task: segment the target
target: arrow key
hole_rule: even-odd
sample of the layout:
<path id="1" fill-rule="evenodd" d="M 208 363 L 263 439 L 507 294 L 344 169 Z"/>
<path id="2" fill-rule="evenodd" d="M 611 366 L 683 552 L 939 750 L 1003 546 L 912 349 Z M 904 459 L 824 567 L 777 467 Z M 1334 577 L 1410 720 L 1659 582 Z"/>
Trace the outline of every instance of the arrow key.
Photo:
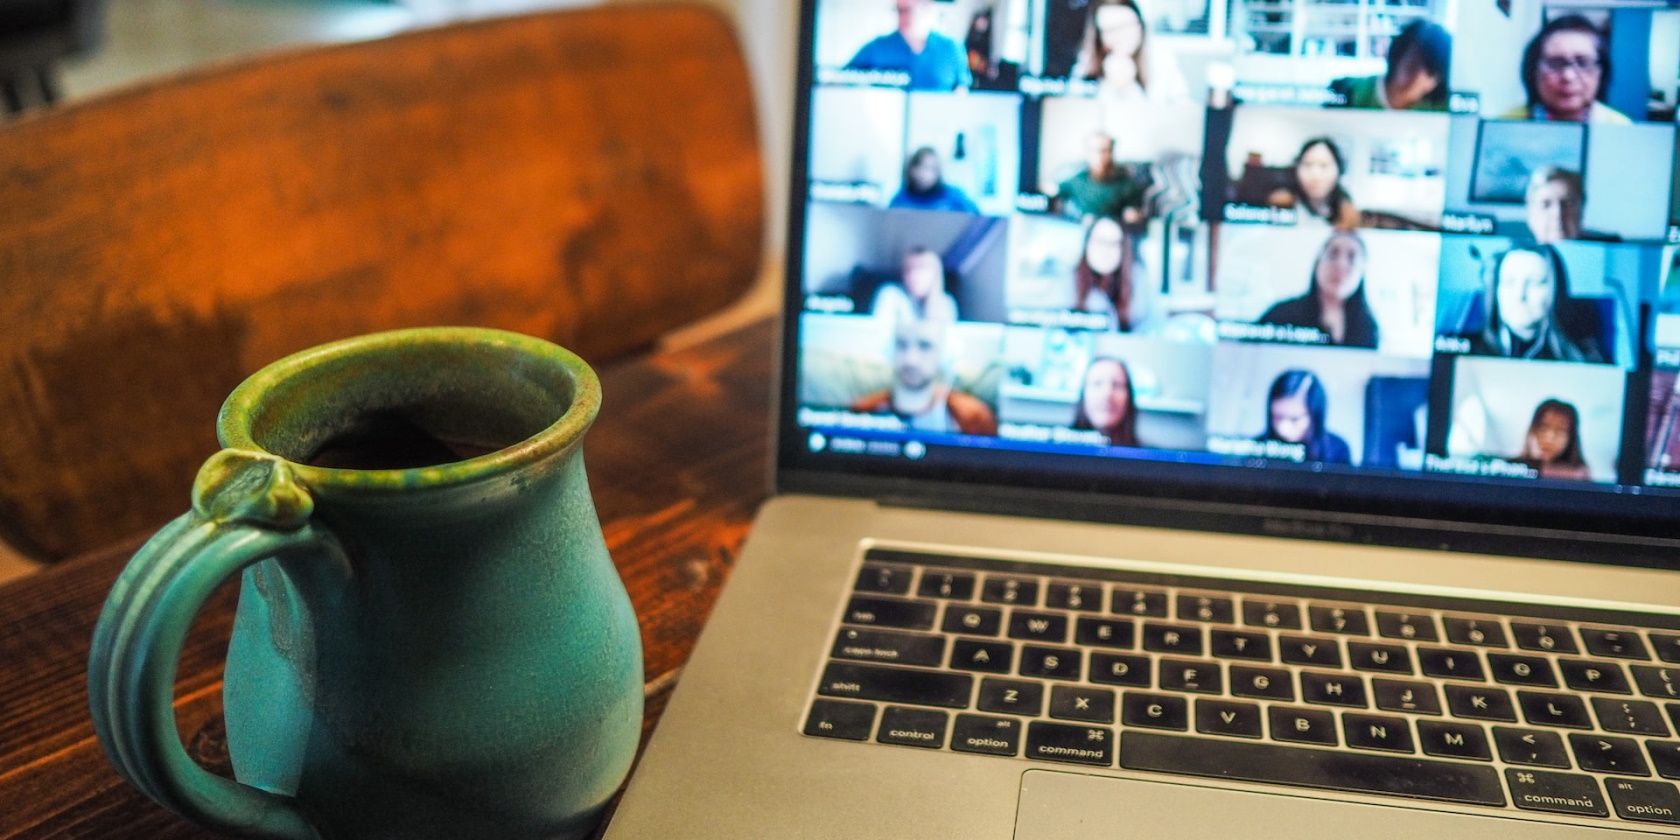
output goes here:
<path id="1" fill-rule="evenodd" d="M 1547 731 L 1498 726 L 1492 728 L 1501 759 L 1509 764 L 1531 766 L 1566 768 L 1572 766 L 1559 734 Z"/>

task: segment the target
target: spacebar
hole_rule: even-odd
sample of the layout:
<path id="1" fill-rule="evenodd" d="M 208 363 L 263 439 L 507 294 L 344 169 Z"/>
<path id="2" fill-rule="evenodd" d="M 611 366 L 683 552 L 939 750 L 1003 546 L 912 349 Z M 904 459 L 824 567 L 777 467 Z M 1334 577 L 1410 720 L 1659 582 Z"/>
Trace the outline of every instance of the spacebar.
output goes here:
<path id="1" fill-rule="evenodd" d="M 1372 793 L 1473 804 L 1503 806 L 1506 802 L 1500 780 L 1492 767 L 1387 756 L 1297 748 L 1260 743 L 1169 736 L 1135 731 L 1123 731 L 1118 759 L 1121 768 L 1362 793 Z"/>

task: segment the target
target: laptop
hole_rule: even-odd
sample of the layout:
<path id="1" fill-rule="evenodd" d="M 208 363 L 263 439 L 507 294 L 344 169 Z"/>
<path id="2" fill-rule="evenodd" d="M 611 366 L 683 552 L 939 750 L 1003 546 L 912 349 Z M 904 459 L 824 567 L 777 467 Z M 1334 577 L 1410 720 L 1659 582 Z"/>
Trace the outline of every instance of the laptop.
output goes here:
<path id="1" fill-rule="evenodd" d="M 1677 8 L 1657 2 L 1470 0 L 1338 5 L 1239 0 L 806 0 L 801 10 L 785 327 L 775 422 L 775 485 L 610 826 L 609 838 L 1263 838 L 1680 836 L 1680 217 L 1676 189 Z"/>

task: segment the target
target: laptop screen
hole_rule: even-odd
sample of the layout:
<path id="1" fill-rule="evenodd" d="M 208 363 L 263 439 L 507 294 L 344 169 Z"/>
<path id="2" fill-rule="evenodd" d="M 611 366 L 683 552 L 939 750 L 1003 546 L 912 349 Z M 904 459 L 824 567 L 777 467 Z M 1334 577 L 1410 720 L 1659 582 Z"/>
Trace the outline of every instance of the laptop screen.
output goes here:
<path id="1" fill-rule="evenodd" d="M 1680 88 L 1680 10 L 1660 1 L 1418 0 L 1379 4 L 1286 0 L 818 0 L 806 3 L 793 197 L 788 346 L 781 433 L 784 468 L 1258 503 L 1664 534 L 1680 506 L 1680 191 L 1676 185 L 1676 101 Z"/>

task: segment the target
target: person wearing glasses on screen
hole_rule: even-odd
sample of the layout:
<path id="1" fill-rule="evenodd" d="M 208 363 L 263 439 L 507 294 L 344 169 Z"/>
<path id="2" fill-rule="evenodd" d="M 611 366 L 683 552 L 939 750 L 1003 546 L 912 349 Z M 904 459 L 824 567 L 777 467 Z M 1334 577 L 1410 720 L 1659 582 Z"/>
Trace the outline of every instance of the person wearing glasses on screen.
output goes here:
<path id="1" fill-rule="evenodd" d="M 1521 71 L 1528 102 L 1501 115 L 1505 118 L 1619 124 L 1629 124 L 1630 119 L 1601 101 L 1609 85 L 1611 74 L 1610 56 L 1604 34 L 1585 17 L 1571 13 L 1549 21 L 1529 43 L 1524 52 Z"/>
<path id="2" fill-rule="evenodd" d="M 1148 312 L 1147 284 L 1136 283 L 1125 264 L 1126 250 L 1125 233 L 1120 223 L 1110 217 L 1097 217 L 1087 228 L 1078 265 L 1075 270 L 1075 305 L 1078 311 L 1101 314 L 1106 317 L 1108 330 L 1134 333 L 1142 326 Z"/>
<path id="3" fill-rule="evenodd" d="M 1419 19 L 1408 24 L 1395 36 L 1388 50 L 1386 74 L 1379 76 L 1338 78 L 1331 83 L 1331 89 L 1342 96 L 1344 107 L 1370 109 L 1447 111 L 1452 45 L 1452 36 L 1443 27 L 1431 21 Z"/>
<path id="4" fill-rule="evenodd" d="M 1358 228 L 1362 216 L 1340 181 L 1346 171 L 1345 158 L 1338 145 L 1328 137 L 1315 137 L 1306 141 L 1296 156 L 1287 187 L 1273 191 L 1266 201 L 1270 206 L 1295 209 L 1298 222 L 1305 224 L 1321 222 L 1339 229 Z"/>
<path id="5" fill-rule="evenodd" d="M 1303 370 L 1288 370 L 1278 376 L 1269 389 L 1267 403 L 1266 431 L 1259 437 L 1260 441 L 1299 445 L 1303 448 L 1303 462 L 1339 465 L 1352 465 L 1351 447 L 1344 440 L 1327 429 L 1325 423 L 1328 410 L 1328 394 L 1316 374 Z"/>
<path id="6" fill-rule="evenodd" d="M 891 350 L 893 384 L 886 390 L 865 396 L 854 403 L 850 409 L 856 413 L 897 416 L 912 430 L 937 433 L 959 433 L 969 435 L 996 436 L 997 420 L 994 412 L 983 400 L 954 388 L 948 381 L 947 355 L 951 322 L 940 317 L 899 319 L 893 326 Z"/>
<path id="7" fill-rule="evenodd" d="M 966 51 L 953 40 L 932 30 L 938 13 L 933 0 L 895 0 L 894 5 L 898 23 L 896 30 L 878 37 L 865 44 L 846 65 L 846 69 L 907 72 L 911 90 L 949 90 L 969 87 L 972 83 Z"/>
<path id="8" fill-rule="evenodd" d="M 1097 357 L 1090 362 L 1085 372 L 1072 427 L 1077 430 L 1093 430 L 1102 434 L 1111 446 L 1140 448 L 1137 433 L 1137 408 L 1130 369 L 1122 360 L 1111 357 Z"/>
<path id="9" fill-rule="evenodd" d="M 1150 45 L 1147 36 L 1147 25 L 1137 4 L 1132 0 L 1094 0 L 1090 3 L 1085 32 L 1075 66 L 1076 77 L 1099 82 L 1100 94 L 1124 100 L 1147 99 L 1155 101 L 1183 100 L 1188 98 L 1188 86 L 1167 48 L 1161 44 Z"/>
<path id="10" fill-rule="evenodd" d="M 1369 306 L 1365 292 L 1365 273 L 1368 255 L 1364 242 L 1353 231 L 1336 231 L 1325 243 L 1314 263 L 1306 294 L 1275 304 L 1259 319 L 1261 324 L 1285 325 L 1319 330 L 1333 345 L 1375 349 L 1379 342 L 1379 328 Z"/>
<path id="11" fill-rule="evenodd" d="M 889 209 L 904 209 L 957 212 L 971 214 L 979 214 L 977 206 L 962 190 L 945 182 L 942 176 L 942 161 L 937 151 L 931 147 L 922 147 L 913 152 L 904 167 L 902 188 L 889 203 Z"/>
<path id="12" fill-rule="evenodd" d="M 1556 399 L 1547 399 L 1538 406 L 1533 416 L 1526 435 L 1522 453 L 1512 460 L 1537 470 L 1543 479 L 1586 481 L 1591 479 L 1590 471 L 1584 459 L 1580 431 L 1580 418 L 1578 409 L 1571 403 Z"/>
<path id="13" fill-rule="evenodd" d="M 1582 309 L 1569 295 L 1567 275 L 1554 251 L 1544 246 L 1521 246 L 1512 248 L 1497 258 L 1492 269 L 1493 293 L 1489 298 L 1487 324 L 1481 333 L 1470 337 L 1470 353 L 1524 359 L 1594 363 L 1606 362 L 1597 345 L 1597 330 L 1582 330 L 1573 323 L 1577 318 L 1568 316 Z"/>

